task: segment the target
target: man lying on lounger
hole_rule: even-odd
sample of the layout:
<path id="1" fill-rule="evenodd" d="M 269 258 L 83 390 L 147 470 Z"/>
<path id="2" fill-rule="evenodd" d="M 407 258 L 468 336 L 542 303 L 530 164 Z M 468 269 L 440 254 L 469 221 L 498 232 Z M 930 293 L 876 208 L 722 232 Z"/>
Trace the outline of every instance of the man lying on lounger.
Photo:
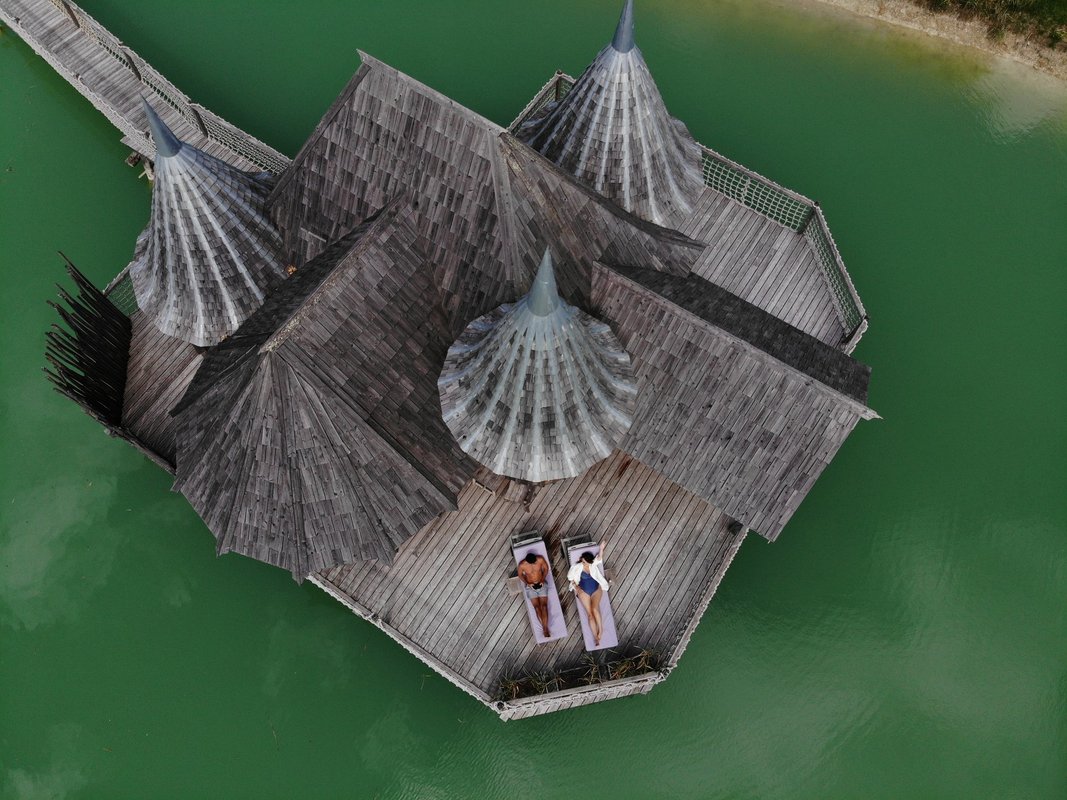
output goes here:
<path id="1" fill-rule="evenodd" d="M 531 552 L 527 554 L 518 566 L 518 576 L 524 584 L 523 590 L 526 598 L 529 599 L 542 626 L 544 636 L 550 639 L 548 596 L 548 586 L 546 582 L 550 568 L 548 562 L 543 556 Z"/>

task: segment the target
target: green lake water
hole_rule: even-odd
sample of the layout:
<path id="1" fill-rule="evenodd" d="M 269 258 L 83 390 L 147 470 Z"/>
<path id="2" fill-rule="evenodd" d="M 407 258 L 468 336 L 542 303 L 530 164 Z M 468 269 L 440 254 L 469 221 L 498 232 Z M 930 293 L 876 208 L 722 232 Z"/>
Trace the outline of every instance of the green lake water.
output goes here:
<path id="1" fill-rule="evenodd" d="M 1067 789 L 1067 87 L 927 38 L 791 4 L 641 0 L 637 36 L 670 108 L 706 144 L 821 202 L 872 320 L 856 355 L 874 368 L 870 403 L 885 419 L 860 425 L 776 543 L 746 542 L 675 673 L 651 694 L 506 725 L 311 585 L 299 586 L 284 572 L 232 555 L 216 559 L 213 538 L 160 471 L 53 392 L 40 373 L 54 281 L 62 279 L 61 249 L 101 285 L 125 265 L 148 212 L 149 190 L 122 161 L 127 152 L 111 125 L 9 31 L 0 36 L 0 319 L 0 796 L 6 798 L 461 797 L 1064 798 Z M 86 0 L 87 9 L 197 100 L 292 155 L 368 51 L 505 125 L 558 66 L 577 74 L 611 36 L 618 0 L 546 0 L 517 7 L 489 0 L 132 3 L 128 0 Z"/>

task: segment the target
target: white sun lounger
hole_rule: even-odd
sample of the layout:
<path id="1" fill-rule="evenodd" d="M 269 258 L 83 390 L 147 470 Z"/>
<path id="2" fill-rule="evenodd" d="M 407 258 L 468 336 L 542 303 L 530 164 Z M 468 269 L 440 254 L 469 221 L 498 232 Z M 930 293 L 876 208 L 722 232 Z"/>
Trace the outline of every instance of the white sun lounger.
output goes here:
<path id="1" fill-rule="evenodd" d="M 599 607 L 603 627 L 600 645 L 596 646 L 589 624 L 588 614 L 580 601 L 575 596 L 575 601 L 580 619 L 586 651 L 592 651 L 601 650 L 618 646 L 618 638 L 610 600 L 610 592 L 603 592 Z M 599 554 L 600 548 L 598 544 L 586 541 L 577 541 L 569 540 L 564 542 L 564 549 L 567 557 L 568 569 L 579 562 L 582 554 L 586 552 L 592 552 L 595 556 Z"/>
<path id="2" fill-rule="evenodd" d="M 533 633 L 538 644 L 542 644 L 566 637 L 568 632 L 560 601 L 559 594 L 554 578 L 545 542 L 539 533 L 531 532 L 517 535 L 512 538 L 512 550 L 517 567 L 527 554 L 532 552 L 545 558 L 550 566 L 546 580 L 548 591 L 549 629 L 551 635 L 547 638 L 543 636 L 542 627 L 538 619 L 531 600 L 527 599 L 522 589 L 522 581 L 516 578 L 512 579 L 512 584 L 516 586 L 524 604 Z"/>

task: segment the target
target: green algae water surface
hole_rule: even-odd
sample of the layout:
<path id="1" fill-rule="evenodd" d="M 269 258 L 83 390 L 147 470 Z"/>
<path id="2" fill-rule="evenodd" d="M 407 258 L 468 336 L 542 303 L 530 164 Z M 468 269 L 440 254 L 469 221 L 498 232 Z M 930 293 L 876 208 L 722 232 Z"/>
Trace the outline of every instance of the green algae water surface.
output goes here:
<path id="1" fill-rule="evenodd" d="M 1067 89 L 934 41 L 797 6 L 769 3 L 640 0 L 637 37 L 673 111 L 708 145 L 822 202 L 873 322 L 856 355 L 874 366 L 871 402 L 885 420 L 861 424 L 775 545 L 749 538 L 675 674 L 652 694 L 507 725 L 310 585 L 297 586 L 286 573 L 233 555 L 216 559 L 213 539 L 161 472 L 53 392 L 40 373 L 53 282 L 62 278 L 61 249 L 101 285 L 126 264 L 148 212 L 149 190 L 123 162 L 116 130 L 9 31 L 0 36 L 0 310 L 0 796 L 6 798 L 463 797 L 1061 798 L 1067 795 L 1067 473 Z M 89 10 L 193 97 L 292 155 L 355 69 L 360 47 L 503 124 L 558 67 L 577 73 L 612 35 L 618 0 L 546 0 L 513 6 L 495 0 L 276 2 L 84 0 Z"/>

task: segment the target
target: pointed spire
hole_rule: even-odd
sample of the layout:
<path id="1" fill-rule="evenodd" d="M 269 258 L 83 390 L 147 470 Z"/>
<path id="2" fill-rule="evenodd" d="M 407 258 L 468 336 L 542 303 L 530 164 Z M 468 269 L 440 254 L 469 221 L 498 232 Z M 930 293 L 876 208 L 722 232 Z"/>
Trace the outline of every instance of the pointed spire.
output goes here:
<path id="1" fill-rule="evenodd" d="M 535 482 L 574 477 L 607 456 L 620 444 L 631 424 L 636 404 L 637 387 L 630 357 L 608 326 L 561 299 L 557 291 L 551 254 L 546 252 L 530 292 L 516 303 L 503 305 L 470 323 L 449 350 L 438 380 L 443 419 L 463 451 L 499 475 Z"/>
<path id="2" fill-rule="evenodd" d="M 273 183 L 258 174 L 246 173 L 178 139 L 142 97 L 156 152 L 150 223 L 138 239 L 129 272 L 138 306 L 152 324 L 165 334 L 201 347 L 214 345 L 233 332 L 261 304 L 268 292 L 286 278 L 282 239 L 267 211 L 267 202 Z"/>
<path id="3" fill-rule="evenodd" d="M 142 94 L 142 103 L 150 128 L 153 142 L 156 148 L 158 158 L 165 158 L 175 156 L 182 147 L 182 143 L 158 115 Z"/>
<path id="4" fill-rule="evenodd" d="M 670 116 L 642 54 L 634 42 L 633 1 L 627 0 L 612 43 L 604 47 L 563 98 L 547 104 L 518 127 L 515 136 L 582 182 L 635 215 L 662 226 L 679 228 L 688 217 L 705 186 L 701 168 L 703 151 L 681 123 Z"/>
<path id="5" fill-rule="evenodd" d="M 613 48 L 619 52 L 624 53 L 629 51 L 635 47 L 634 33 L 633 0 L 626 0 L 612 43 Z"/>
<path id="6" fill-rule="evenodd" d="M 537 316 L 548 316 L 557 308 L 560 302 L 554 271 L 554 262 L 550 251 L 547 247 L 534 281 L 529 293 L 527 301 L 530 311 Z"/>

